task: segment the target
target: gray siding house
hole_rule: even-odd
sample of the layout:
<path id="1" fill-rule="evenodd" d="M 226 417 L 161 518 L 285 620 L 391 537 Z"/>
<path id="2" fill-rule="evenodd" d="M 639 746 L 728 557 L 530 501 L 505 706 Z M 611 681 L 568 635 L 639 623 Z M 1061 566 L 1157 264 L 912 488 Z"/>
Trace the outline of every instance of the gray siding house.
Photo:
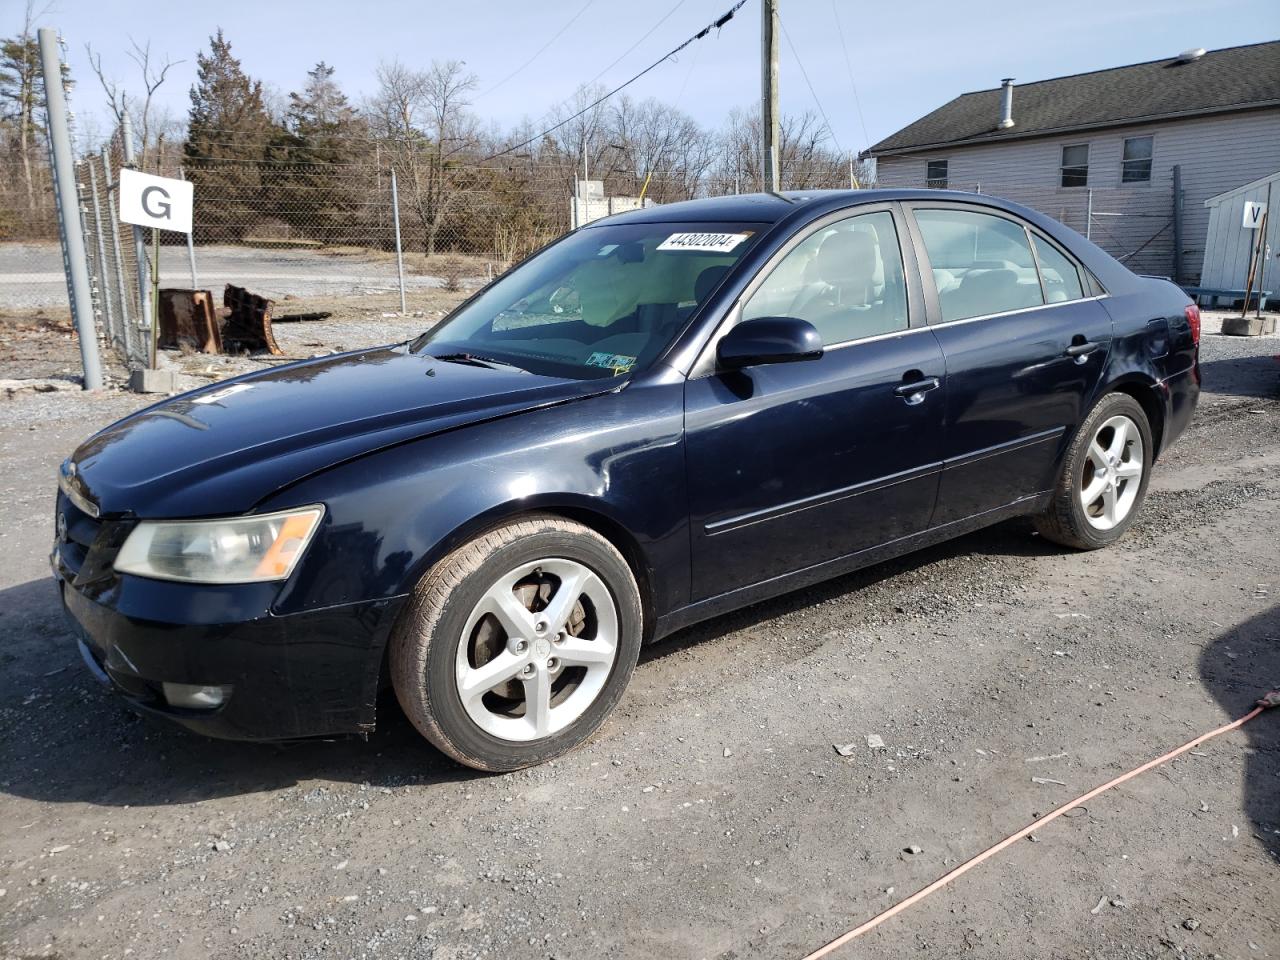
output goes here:
<path id="1" fill-rule="evenodd" d="M 1138 272 L 1172 276 L 1184 284 L 1196 281 L 1205 255 L 1209 199 L 1280 170 L 1280 41 L 1276 41 L 1211 51 L 1191 51 L 1173 58 L 1018 85 L 1008 79 L 998 88 L 964 94 L 867 149 L 862 157 L 875 159 L 878 186 L 946 187 L 1005 196 L 1056 217 L 1092 239 Z M 1175 203 L 1175 180 L 1182 193 Z"/>

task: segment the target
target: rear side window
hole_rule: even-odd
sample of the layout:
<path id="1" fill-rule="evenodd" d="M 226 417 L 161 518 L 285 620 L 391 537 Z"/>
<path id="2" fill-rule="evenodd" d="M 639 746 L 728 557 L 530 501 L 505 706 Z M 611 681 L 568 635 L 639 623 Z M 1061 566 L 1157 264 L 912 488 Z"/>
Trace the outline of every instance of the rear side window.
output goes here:
<path id="1" fill-rule="evenodd" d="M 908 327 L 907 299 L 901 252 L 892 215 L 884 211 L 854 216 L 815 231 L 785 255 L 743 307 L 743 320 L 769 316 L 793 316 L 813 324 L 827 346 L 900 330 Z"/>
<path id="2" fill-rule="evenodd" d="M 1080 299 L 1085 295 L 1080 273 L 1075 263 L 1046 240 L 1037 237 L 1033 240 L 1040 265 L 1046 299 L 1050 304 Z"/>
<path id="3" fill-rule="evenodd" d="M 982 213 L 950 209 L 914 211 L 931 266 L 943 321 L 959 320 L 1039 306 L 1045 303 L 1026 229 L 1010 220 Z"/>

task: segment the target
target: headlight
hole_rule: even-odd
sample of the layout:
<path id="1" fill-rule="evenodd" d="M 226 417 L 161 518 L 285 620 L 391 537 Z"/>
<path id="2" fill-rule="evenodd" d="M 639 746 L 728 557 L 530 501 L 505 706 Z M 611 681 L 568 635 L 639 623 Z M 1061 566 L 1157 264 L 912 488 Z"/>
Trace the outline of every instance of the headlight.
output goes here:
<path id="1" fill-rule="evenodd" d="M 324 513 L 324 507 L 316 505 L 283 512 L 245 517 L 202 521 L 143 521 L 129 534 L 113 565 L 117 571 L 150 578 L 188 582 L 224 584 L 282 580 L 288 577 L 304 552 Z"/>

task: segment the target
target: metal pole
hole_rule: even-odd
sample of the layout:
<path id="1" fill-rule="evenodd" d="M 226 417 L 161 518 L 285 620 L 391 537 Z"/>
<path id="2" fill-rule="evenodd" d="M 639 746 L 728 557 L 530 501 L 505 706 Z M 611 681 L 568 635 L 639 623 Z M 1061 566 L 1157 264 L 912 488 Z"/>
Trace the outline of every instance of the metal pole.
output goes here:
<path id="1" fill-rule="evenodd" d="M 117 209 L 111 198 L 112 192 L 118 188 L 112 181 L 112 174 L 108 152 L 104 147 L 101 154 L 106 184 L 107 206 L 112 230 L 111 237 L 122 332 L 126 361 L 130 358 L 130 312 L 124 261 L 120 243 L 120 227 L 117 217 Z"/>
<path id="2" fill-rule="evenodd" d="M 1272 198 L 1272 182 L 1267 183 L 1267 211 L 1264 215 L 1264 222 L 1262 226 L 1262 236 L 1261 240 L 1262 260 L 1260 268 L 1259 287 L 1259 296 L 1255 302 L 1256 308 L 1255 318 L 1261 319 L 1262 299 L 1261 291 L 1266 290 L 1265 283 L 1266 274 L 1270 253 L 1270 246 L 1268 240 L 1269 225 L 1267 221 L 1271 214 L 1272 208 L 1271 202 Z"/>
<path id="3" fill-rule="evenodd" d="M 146 331 L 148 342 L 152 342 L 153 314 L 150 293 L 151 280 L 142 227 L 133 224 L 133 232 L 138 293 L 141 316 L 140 328 Z M 121 134 L 125 165 L 136 169 L 132 123 L 130 115 L 127 109 L 122 112 L 121 127 Z M 147 354 L 147 361 L 149 368 L 154 369 L 153 351 L 148 347 Z"/>
<path id="4" fill-rule="evenodd" d="M 778 37 L 779 29 L 777 0 L 762 0 L 761 59 L 762 81 L 761 112 L 762 179 L 766 191 L 777 193 L 780 189 L 780 175 L 778 151 L 779 125 L 778 107 L 779 45 Z"/>
<path id="5" fill-rule="evenodd" d="M 1086 230 L 1085 235 L 1087 239 L 1091 239 L 1091 231 L 1093 215 L 1093 187 L 1088 187 L 1087 192 L 1086 221 Z"/>
<path id="6" fill-rule="evenodd" d="M 102 293 L 103 310 L 109 339 L 113 346 L 119 347 L 114 314 L 109 288 L 106 278 L 107 262 L 102 223 L 100 197 L 92 156 L 86 162 L 89 174 L 93 212 L 94 232 L 97 251 L 95 275 Z"/>
<path id="7" fill-rule="evenodd" d="M 398 189 L 396 173 L 394 167 L 390 171 L 391 195 L 397 263 L 399 291 L 400 297 L 400 310 L 402 314 L 407 313 L 403 258 L 398 197 Z"/>
<path id="8" fill-rule="evenodd" d="M 99 390 L 103 382 L 92 304 L 84 238 L 79 216 L 79 199 L 75 181 L 60 54 L 56 30 L 41 27 L 38 33 L 43 72 L 49 132 L 58 204 L 61 214 L 61 236 L 68 277 L 68 293 L 78 334 L 84 374 L 84 389 Z"/>
<path id="9" fill-rule="evenodd" d="M 189 260 L 189 264 L 191 279 L 191 286 L 193 290 L 199 289 L 193 239 L 194 229 L 186 233 L 186 242 Z M 185 172 L 183 168 L 179 166 L 179 177 L 185 181 Z"/>
<path id="10" fill-rule="evenodd" d="M 1172 169 L 1173 183 L 1173 235 L 1172 276 L 1174 284 L 1181 284 L 1182 274 L 1181 266 L 1183 241 L 1182 202 L 1182 192 L 1181 169 L 1180 165 L 1174 165 Z"/>

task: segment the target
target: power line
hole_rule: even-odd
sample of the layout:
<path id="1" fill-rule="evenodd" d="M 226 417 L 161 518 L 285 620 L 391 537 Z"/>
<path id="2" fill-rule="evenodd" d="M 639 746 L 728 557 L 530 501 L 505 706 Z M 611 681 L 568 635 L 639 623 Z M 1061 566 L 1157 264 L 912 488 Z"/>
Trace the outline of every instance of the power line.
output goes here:
<path id="1" fill-rule="evenodd" d="M 724 26 L 747 1 L 739 0 L 725 14 L 674 48 L 644 69 L 577 112 L 538 134 L 518 144 L 483 158 L 483 160 L 490 160 L 526 147 L 589 112 L 597 106 L 639 79 L 691 44 L 705 37 L 713 30 Z"/>
<path id="2" fill-rule="evenodd" d="M 855 81 L 848 47 L 843 33 L 836 0 L 831 0 L 832 10 L 843 51 L 849 79 L 862 132 L 864 146 L 869 147 L 870 143 Z"/>
<path id="3" fill-rule="evenodd" d="M 592 6 L 595 0 L 588 0 L 551 38 L 521 65 L 488 89 L 476 95 L 478 100 L 492 93 L 512 79 L 528 67 L 572 26 L 588 8 Z"/>
<path id="4" fill-rule="evenodd" d="M 816 106 L 830 135 L 838 150 L 842 155 L 844 152 L 837 136 L 828 119 L 825 111 L 808 76 L 803 63 L 796 50 L 785 25 L 780 16 L 779 21 L 782 28 L 782 32 L 795 59 Z"/>
<path id="5" fill-rule="evenodd" d="M 672 8 L 644 34 L 640 37 L 617 58 L 583 85 L 587 87 L 593 84 L 612 69 L 632 52 L 645 40 L 650 36 L 678 10 L 683 6 L 686 0 L 679 0 Z"/>

